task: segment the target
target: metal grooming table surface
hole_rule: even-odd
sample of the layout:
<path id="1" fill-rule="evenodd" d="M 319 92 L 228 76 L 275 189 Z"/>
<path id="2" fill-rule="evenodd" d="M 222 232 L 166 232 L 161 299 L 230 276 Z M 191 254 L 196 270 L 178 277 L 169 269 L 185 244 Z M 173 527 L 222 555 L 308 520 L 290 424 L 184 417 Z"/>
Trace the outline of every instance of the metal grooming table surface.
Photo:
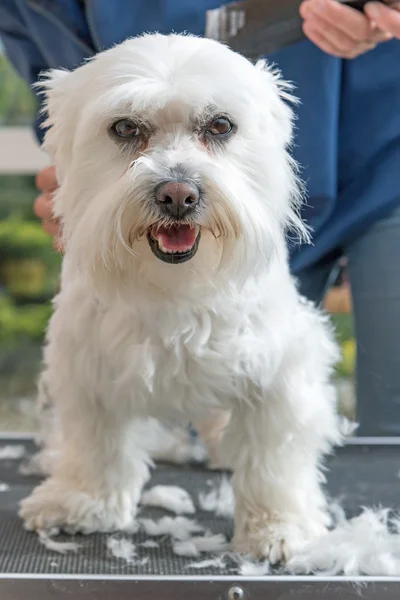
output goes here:
<path id="1" fill-rule="evenodd" d="M 400 600 L 400 578 L 359 578 L 367 585 L 360 587 L 354 586 L 354 579 L 334 578 L 269 576 L 262 578 L 242 577 L 234 573 L 228 566 L 226 570 L 214 568 L 199 570 L 187 568 L 196 559 L 178 557 L 173 553 L 169 539 L 161 540 L 159 548 L 143 548 L 138 544 L 150 538 L 144 533 L 138 532 L 133 539 L 138 551 L 138 558 L 149 558 L 145 565 L 138 567 L 110 556 L 106 546 L 108 535 L 61 537 L 61 541 L 78 541 L 82 546 L 76 554 L 62 554 L 50 551 L 40 544 L 36 535 L 25 531 L 17 515 L 17 503 L 29 494 L 39 478 L 22 476 L 18 470 L 21 460 L 0 460 L 0 482 L 8 484 L 9 489 L 0 493 L 0 600 L 43 600 L 71 598 L 78 600 L 116 600 L 132 598 L 136 600 L 198 600 L 202 599 L 219 600 L 262 600 L 313 599 L 320 596 L 325 600 L 359 598 L 378 600 Z M 379 442 L 369 439 L 369 443 L 349 444 L 329 460 L 328 490 L 332 496 L 341 500 L 348 516 L 356 515 L 364 505 L 373 506 L 382 505 L 396 509 L 400 509 L 400 440 Z M 223 475 L 198 468 L 178 468 L 171 466 L 159 466 L 154 472 L 150 484 L 177 485 L 187 490 L 196 503 L 199 491 L 208 491 L 210 479 L 215 483 Z M 214 533 L 222 533 L 230 539 L 233 526 L 230 521 L 199 510 L 195 516 L 199 523 Z M 28 455 L 35 450 L 32 441 L 22 438 L 4 439 L 0 438 L 0 448 L 12 444 L 25 445 Z M 147 508 L 141 511 L 141 517 L 158 518 L 167 514 L 161 509 Z"/>

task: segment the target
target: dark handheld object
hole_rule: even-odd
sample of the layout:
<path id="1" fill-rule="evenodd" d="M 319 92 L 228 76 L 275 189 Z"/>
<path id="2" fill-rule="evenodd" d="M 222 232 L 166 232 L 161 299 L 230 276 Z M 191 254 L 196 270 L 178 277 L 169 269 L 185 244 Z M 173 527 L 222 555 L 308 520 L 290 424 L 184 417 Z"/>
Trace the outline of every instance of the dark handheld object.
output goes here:
<path id="1" fill-rule="evenodd" d="M 264 55 L 270 54 L 303 40 L 304 36 L 302 29 L 302 20 L 299 14 L 301 0 L 244 0 L 246 1 L 233 2 L 222 7 L 219 11 L 218 39 L 226 43 L 234 50 L 244 55 L 250 59 L 255 60 Z M 368 0 L 337 0 L 352 8 L 362 11 Z M 400 0 L 378 0 L 387 5 L 394 4 Z"/>
<path id="2" fill-rule="evenodd" d="M 340 2 L 358 10 L 363 11 L 364 7 L 370 0 L 339 0 Z M 380 2 L 390 6 L 391 4 L 395 4 L 399 2 L 399 0 L 377 0 L 380 1 Z"/>

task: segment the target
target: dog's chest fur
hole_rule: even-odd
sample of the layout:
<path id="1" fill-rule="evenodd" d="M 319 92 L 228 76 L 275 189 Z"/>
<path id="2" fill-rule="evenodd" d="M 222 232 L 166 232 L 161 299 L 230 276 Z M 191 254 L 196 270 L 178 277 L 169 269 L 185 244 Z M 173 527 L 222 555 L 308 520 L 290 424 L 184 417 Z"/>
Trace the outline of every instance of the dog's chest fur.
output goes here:
<path id="1" fill-rule="evenodd" d="M 118 305 L 103 309 L 87 299 L 80 304 L 78 321 L 71 333 L 80 338 L 74 340 L 74 346 L 79 346 L 75 368 L 86 372 L 94 369 L 93 382 L 109 398 L 112 403 L 126 402 L 135 410 L 157 415 L 176 413 L 191 414 L 195 417 L 210 409 L 229 406 L 244 399 L 250 381 L 265 385 L 265 378 L 272 378 L 280 360 L 281 350 L 275 331 L 278 314 L 268 314 L 272 309 L 264 302 L 251 302 L 239 297 L 228 297 L 212 304 L 194 307 L 187 303 L 175 305 L 161 302 L 157 307 L 128 308 Z"/>
<path id="2" fill-rule="evenodd" d="M 148 321 L 138 316 L 133 318 L 124 335 L 116 352 L 109 356 L 111 370 L 123 384 L 123 390 L 130 395 L 133 403 L 159 415 L 165 409 L 167 413 L 174 411 L 194 414 L 205 410 L 230 405 L 244 393 L 251 367 L 250 362 L 261 359 L 256 346 L 256 331 L 251 325 L 251 320 L 247 317 L 229 321 L 225 316 L 206 309 L 181 312 L 177 309 L 175 315 L 161 312 Z M 119 316 L 116 330 L 122 331 Z M 104 318 L 114 320 L 114 315 L 110 314 Z M 119 394 L 118 383 L 114 391 Z"/>

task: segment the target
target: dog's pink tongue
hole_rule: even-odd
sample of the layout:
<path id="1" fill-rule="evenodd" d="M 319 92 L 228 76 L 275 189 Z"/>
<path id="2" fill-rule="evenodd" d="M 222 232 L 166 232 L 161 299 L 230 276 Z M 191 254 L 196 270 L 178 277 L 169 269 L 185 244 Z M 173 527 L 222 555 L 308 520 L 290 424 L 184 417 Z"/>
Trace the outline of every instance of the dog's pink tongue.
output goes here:
<path id="1" fill-rule="evenodd" d="M 192 248 L 195 243 L 197 235 L 196 229 L 187 225 L 174 225 L 170 227 L 166 227 L 162 226 L 158 228 L 155 226 L 152 231 L 153 238 L 157 240 L 162 249 L 172 252 L 184 252 Z"/>

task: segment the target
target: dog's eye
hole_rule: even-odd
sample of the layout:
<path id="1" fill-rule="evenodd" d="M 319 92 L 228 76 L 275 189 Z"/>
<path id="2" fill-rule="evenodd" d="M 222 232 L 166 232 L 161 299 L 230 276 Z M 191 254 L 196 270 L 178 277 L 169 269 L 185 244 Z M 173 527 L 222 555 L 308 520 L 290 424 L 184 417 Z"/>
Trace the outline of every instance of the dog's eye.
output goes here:
<path id="1" fill-rule="evenodd" d="M 141 132 L 139 127 L 132 121 L 128 119 L 122 119 L 113 124 L 112 129 L 116 135 L 122 138 L 134 138 L 140 136 Z"/>
<path id="2" fill-rule="evenodd" d="M 208 133 L 214 136 L 226 135 L 232 131 L 232 124 L 227 118 L 223 117 L 218 117 L 213 121 L 207 129 L 207 133 Z"/>

